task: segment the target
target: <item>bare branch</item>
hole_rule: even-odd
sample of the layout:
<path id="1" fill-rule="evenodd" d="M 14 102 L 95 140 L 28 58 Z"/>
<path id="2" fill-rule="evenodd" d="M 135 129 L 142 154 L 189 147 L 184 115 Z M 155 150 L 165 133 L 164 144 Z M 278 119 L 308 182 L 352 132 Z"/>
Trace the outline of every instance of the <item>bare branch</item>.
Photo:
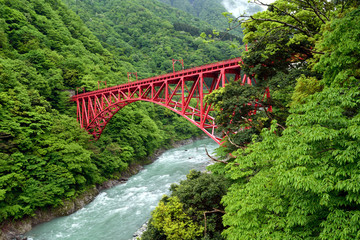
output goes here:
<path id="1" fill-rule="evenodd" d="M 228 30 L 225 31 L 228 32 L 237 28 L 240 26 L 241 26 L 242 21 L 241 23 L 240 21 L 240 23 L 235 26 L 236 27 L 231 27 L 229 22 L 229 26 Z M 223 40 L 224 39 L 226 35 L 224 34 L 223 36 L 219 38 L 219 40 Z"/>
<path id="2" fill-rule="evenodd" d="M 210 155 L 208 152 L 206 146 L 205 149 L 207 156 L 211 159 L 216 162 L 225 163 L 223 164 L 227 164 L 230 162 L 219 160 L 211 156 Z M 235 165 L 239 165 L 239 163 L 234 163 Z"/>
<path id="3" fill-rule="evenodd" d="M 254 0 L 253 4 L 254 3 L 258 5 L 266 6 L 270 6 L 272 4 L 267 4 L 262 2 L 258 0 Z"/>
<path id="4" fill-rule="evenodd" d="M 276 32 L 281 32 L 278 34 L 284 33 L 288 33 L 289 35 L 289 32 L 284 29 L 281 31 L 277 31 L 274 33 L 275 30 L 279 30 L 283 28 L 285 28 L 285 26 L 280 26 L 270 29 L 263 34 L 263 37 L 262 35 L 260 39 L 254 43 L 262 43 L 262 39 L 263 41 L 267 36 L 270 33 L 272 33 L 272 35 L 277 35 Z"/>
<path id="5" fill-rule="evenodd" d="M 244 147 L 238 145 L 233 142 L 230 137 L 225 131 L 224 133 L 228 139 L 229 142 L 233 145 L 238 148 L 240 148 L 244 149 Z"/>
<path id="6" fill-rule="evenodd" d="M 251 127 L 255 128 L 260 131 L 261 131 L 262 128 L 257 125 L 256 125 L 254 121 L 249 121 L 249 119 L 242 117 L 245 122 L 246 123 L 250 125 Z"/>
<path id="7" fill-rule="evenodd" d="M 238 17 L 233 21 L 237 23 L 236 25 L 231 26 L 231 23 L 229 23 L 229 24 L 228 30 L 225 31 L 230 31 L 235 29 L 241 26 L 242 23 L 246 21 L 244 20 L 245 21 L 239 20 L 237 19 L 239 19 L 243 17 L 244 16 L 240 16 Z M 221 40 L 223 38 L 222 36 Z"/>
<path id="8" fill-rule="evenodd" d="M 204 232 L 204 236 L 206 236 L 207 232 L 206 234 L 207 230 L 207 221 L 206 214 L 213 213 L 221 213 L 225 214 L 225 211 L 214 208 L 214 210 L 210 211 L 205 211 L 204 213 L 205 227 Z"/>
<path id="9" fill-rule="evenodd" d="M 304 4 L 303 10 L 308 10 L 314 12 L 319 19 L 325 24 L 325 21 L 320 15 L 324 16 L 328 21 L 328 19 L 322 12 L 321 13 L 319 9 L 314 6 L 315 4 L 314 2 L 314 5 L 307 0 L 304 1 L 300 0 L 296 0 L 296 2 L 300 2 L 300 3 Z"/>
<path id="10" fill-rule="evenodd" d="M 330 20 L 326 15 L 326 14 L 320 11 L 316 6 L 315 2 L 312 0 L 308 0 L 310 8 L 313 9 L 313 10 L 315 13 L 324 24 L 325 24 L 325 20 L 324 22 L 323 19 L 319 16 L 322 15 L 327 21 L 331 21 Z M 309 2 L 311 1 L 312 3 Z"/>
<path id="11" fill-rule="evenodd" d="M 334 148 L 327 148 L 329 149 L 325 149 L 317 153 L 319 154 L 329 151 L 337 150 Z"/>
<path id="12" fill-rule="evenodd" d="M 0 134 L 0 139 L 9 138 L 13 136 L 11 134 L 1 133 Z"/>

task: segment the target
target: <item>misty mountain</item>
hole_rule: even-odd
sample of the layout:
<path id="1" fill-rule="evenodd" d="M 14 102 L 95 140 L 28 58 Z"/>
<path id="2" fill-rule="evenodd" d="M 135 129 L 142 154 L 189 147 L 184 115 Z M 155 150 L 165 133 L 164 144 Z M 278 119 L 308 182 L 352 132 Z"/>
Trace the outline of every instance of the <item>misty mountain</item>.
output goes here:
<path id="1" fill-rule="evenodd" d="M 223 4 L 223 0 L 157 0 L 173 7 L 184 11 L 210 24 L 215 27 L 219 31 L 224 31 L 229 27 L 228 20 L 221 14 L 224 12 L 230 12 L 231 6 L 233 4 L 231 0 L 228 1 L 227 4 Z M 242 37 L 242 31 L 240 28 L 232 31 L 231 34 Z M 237 6 L 239 5 L 234 5 L 234 10 Z"/>

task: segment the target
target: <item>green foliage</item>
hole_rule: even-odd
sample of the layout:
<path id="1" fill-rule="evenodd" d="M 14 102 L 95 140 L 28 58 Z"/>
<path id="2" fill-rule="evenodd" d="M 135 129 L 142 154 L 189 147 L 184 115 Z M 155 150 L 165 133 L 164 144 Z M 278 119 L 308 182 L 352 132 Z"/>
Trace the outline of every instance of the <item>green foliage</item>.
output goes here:
<path id="1" fill-rule="evenodd" d="M 326 26 L 324 35 L 324 39 L 320 44 L 319 49 L 325 52 L 325 56 L 321 57 L 319 63 L 315 66 L 315 70 L 322 72 L 325 84 L 346 87 L 353 87 L 359 77 L 359 49 L 358 36 L 359 28 L 358 24 L 355 24 L 358 19 L 359 14 L 359 10 L 354 10 L 346 15 L 346 18 L 341 19 L 336 19 Z"/>
<path id="2" fill-rule="evenodd" d="M 257 77 L 262 80 L 288 68 L 292 62 L 304 61 L 312 57 L 314 53 L 313 49 L 316 42 L 321 36 L 321 28 L 324 23 L 329 22 L 329 19 L 335 15 L 339 8 L 333 1 L 318 0 L 310 2 L 277 0 L 270 5 L 267 11 L 260 12 L 255 14 L 249 18 L 241 19 L 245 34 L 244 41 L 249 44 L 249 51 L 245 54 L 244 61 L 244 70 L 250 75 L 256 74 Z"/>
<path id="3" fill-rule="evenodd" d="M 219 90 L 207 97 L 207 101 L 212 104 L 215 104 L 218 111 L 217 119 L 218 123 L 220 123 L 223 130 L 236 132 L 240 130 L 240 128 L 245 127 L 251 126 L 252 124 L 251 120 L 249 121 L 248 119 L 260 118 L 260 114 L 252 115 L 252 113 L 256 108 L 255 104 L 259 103 L 258 104 L 262 106 L 268 107 L 269 105 L 267 100 L 263 101 L 258 99 L 261 99 L 265 89 L 261 87 L 256 87 L 248 85 L 243 85 L 238 81 L 236 82 L 232 82 L 226 87 L 220 90 Z M 243 118 L 248 115 L 247 119 Z"/>
<path id="4" fill-rule="evenodd" d="M 178 197 L 180 201 L 184 204 L 185 209 L 193 208 L 197 211 L 205 211 L 214 208 L 220 209 L 222 207 L 220 203 L 221 196 L 225 194 L 227 187 L 227 182 L 222 176 L 218 176 L 210 174 L 206 174 L 193 170 L 187 175 L 187 179 L 180 182 L 180 184 L 175 184 L 171 185 L 172 196 Z"/>
<path id="5" fill-rule="evenodd" d="M 25 215 L 31 215 L 38 208 L 61 205 L 62 199 L 73 197 L 76 191 L 83 189 L 89 185 L 99 182 L 99 176 L 96 168 L 90 158 L 91 152 L 85 149 L 89 138 L 88 134 L 79 130 L 75 120 L 50 109 L 49 103 L 35 90 L 28 90 L 20 84 L 21 87 L 9 90 L 0 94 L 1 112 L 4 117 L 0 124 L 1 142 L 0 187 L 4 195 L 0 202 L 1 210 L 0 219 L 13 218 L 19 218 Z"/>
<path id="6" fill-rule="evenodd" d="M 154 226 L 152 222 L 153 222 L 153 219 L 151 218 L 148 223 L 146 231 L 141 235 L 141 240 L 165 240 L 167 239 L 163 232 L 159 230 L 155 227 Z"/>
<path id="7" fill-rule="evenodd" d="M 321 86 L 319 81 L 314 77 L 305 78 L 307 77 L 303 76 L 302 76 L 297 79 L 297 83 L 294 92 L 292 96 L 292 100 L 291 105 L 301 104 L 305 103 L 305 101 L 306 97 L 322 90 L 322 86 Z"/>
<path id="8" fill-rule="evenodd" d="M 251 86 L 234 82 L 208 96 L 207 101 L 215 106 L 217 112 L 216 121 L 225 135 L 227 140 L 224 145 L 228 148 L 225 152 L 229 153 L 252 142 L 253 137 L 257 136 L 255 141 L 261 141 L 260 133 L 263 128 L 270 128 L 271 121 L 275 120 L 280 127 L 275 133 L 281 134 L 286 124 L 286 120 L 289 115 L 290 106 L 302 102 L 304 97 L 322 89 L 315 81 L 311 81 L 312 87 L 304 79 L 317 79 L 322 77 L 317 73 L 310 70 L 309 60 L 314 54 L 316 40 L 321 38 L 322 27 L 337 10 L 338 6 L 331 2 L 318 1 L 312 2 L 295 1 L 291 2 L 278 0 L 268 6 L 268 11 L 259 12 L 249 17 L 240 18 L 237 24 L 242 23 L 245 35 L 244 39 L 249 45 L 249 50 L 243 53 L 243 60 L 240 64 L 244 73 L 253 78 Z M 268 88 L 270 95 L 270 99 L 265 95 Z M 302 84 L 309 89 L 305 92 Z M 294 88 L 300 76 L 297 88 Z M 320 5 L 325 7 L 319 10 Z M 259 5 L 262 1 L 256 1 Z"/>
<path id="9" fill-rule="evenodd" d="M 226 193 L 229 183 L 223 176 L 204 173 L 192 170 L 187 176 L 187 179 L 180 182 L 180 184 L 173 184 L 170 189 L 172 192 L 171 197 L 164 197 L 152 214 L 150 222 L 151 227 L 145 232 L 143 239 L 155 239 L 158 234 L 167 238 L 164 239 L 222 239 L 220 234 L 223 229 L 222 223 L 223 207 L 220 201 L 223 195 Z M 185 235 L 184 230 L 189 234 Z M 206 216 L 206 223 L 205 220 L 205 214 Z"/>
<path id="10" fill-rule="evenodd" d="M 183 205 L 177 197 L 170 197 L 165 200 L 160 202 L 156 209 L 153 211 L 152 216 L 153 217 L 152 224 L 154 227 L 164 232 L 167 238 L 165 239 L 173 240 L 182 239 L 187 240 L 191 240 L 195 239 L 201 235 L 204 229 L 193 221 L 183 210 Z"/>
<path id="11" fill-rule="evenodd" d="M 170 0 L 172 1 L 166 0 L 158 0 L 164 3 L 168 4 L 175 8 L 182 10 L 210 24 L 219 30 L 224 31 L 228 28 L 228 20 L 220 17 L 226 10 L 222 3 L 224 1 L 218 0 Z M 232 37 L 233 39 L 237 36 L 242 37 L 243 34 L 241 29 L 236 29 L 231 33 L 235 35 L 231 35 L 227 32 L 225 36 L 224 35 L 221 37 Z M 213 34 L 208 30 L 204 30 L 208 34 Z M 229 18 L 234 20 L 234 17 Z"/>
<path id="12" fill-rule="evenodd" d="M 86 76 L 90 76 L 95 80 L 102 80 L 95 69 L 101 69 L 109 72 L 104 76 L 109 75 L 116 80 L 116 76 L 112 71 L 108 71 L 111 65 L 116 66 L 107 59 L 109 54 L 105 51 L 97 40 L 74 13 L 70 11 L 58 0 L 51 4 L 50 3 L 40 2 L 26 4 L 21 1 L 5 1 L 1 3 L 3 12 L 1 15 L 5 21 L 2 28 L 6 30 L 9 49 L 12 49 L 14 58 L 19 58 L 27 62 L 46 78 L 50 77 L 48 74 L 60 68 L 63 72 L 57 90 L 69 87 L 78 87 L 82 85 L 89 86 L 81 80 Z M 109 66 L 100 65 L 99 62 L 108 62 Z"/>
<path id="13" fill-rule="evenodd" d="M 90 136 L 79 128 L 75 118 L 76 106 L 69 101 L 70 91 L 77 87 L 85 87 L 87 91 L 96 89 L 99 81 L 106 81 L 109 86 L 127 81 L 125 73 L 138 71 L 144 77 L 165 72 L 171 70 L 171 58 L 176 57 L 189 56 L 188 64 L 200 65 L 206 62 L 225 59 L 238 54 L 238 50 L 225 50 L 230 43 L 217 43 L 211 46 L 207 46 L 187 33 L 176 31 L 172 23 L 178 11 L 170 10 L 159 3 L 146 4 L 148 9 L 142 7 L 143 1 L 90 1 L 66 1 L 70 4 L 79 3 L 75 7 L 82 19 L 72 11 L 60 0 L 42 1 L 0 0 L 0 175 L 0 222 L 6 219 L 17 219 L 34 214 L 36 209 L 62 205 L 62 200 L 73 198 L 90 187 L 121 174 L 131 164 L 147 157 L 162 145 L 169 146 L 172 142 L 198 135 L 201 131 L 180 117 L 165 109 L 146 103 L 137 103 L 123 109 L 112 119 L 99 142 L 89 142 Z M 162 12 L 171 14 L 165 14 L 171 21 L 155 16 Z M 191 19 L 191 26 L 200 29 L 200 25 Z M 117 4 L 129 11 L 115 11 Z M 208 57 L 205 55 L 208 50 L 214 53 Z M 180 13 L 185 18 L 190 15 Z"/>
<path id="14" fill-rule="evenodd" d="M 316 48 L 324 52 L 313 68 L 320 73 L 320 78 L 300 76 L 293 98 L 293 103 L 285 123 L 286 128 L 280 136 L 273 133 L 279 131 L 278 123 L 273 121 L 270 129 L 263 129 L 261 135 L 262 141 L 251 144 L 245 149 L 237 149 L 235 162 L 222 167 L 228 177 L 235 181 L 222 201 L 225 206 L 224 224 L 229 227 L 223 232 L 226 239 L 358 239 L 360 227 L 357 221 L 360 207 L 358 179 L 360 175 L 359 168 L 359 114 L 360 94 L 358 83 L 360 78 L 359 73 L 359 29 L 360 10 L 349 9 L 347 14 L 341 14 L 324 27 L 323 37 Z M 320 79 L 318 84 L 314 79 Z"/>
<path id="15" fill-rule="evenodd" d="M 137 159 L 143 158 L 153 153 L 163 142 L 163 137 L 164 133 L 159 128 L 153 120 L 151 120 L 146 109 L 140 104 L 133 104 L 128 106 L 121 110 L 120 114 L 115 115 L 107 127 L 104 133 L 106 136 L 111 138 L 114 144 L 119 144 L 119 147 L 131 146 L 134 151 L 133 157 Z M 105 139 L 100 139 L 98 145 L 103 145 L 100 143 L 105 142 L 104 146 L 108 147 L 109 143 L 107 142 L 107 138 L 103 138 Z"/>
<path id="16" fill-rule="evenodd" d="M 207 63 L 223 60 L 235 57 L 240 54 L 240 49 L 230 49 L 231 41 L 218 42 L 210 44 L 204 44 L 202 40 L 198 38 L 197 32 L 212 31 L 213 27 L 205 22 L 200 21 L 189 14 L 163 4 L 155 0 L 148 1 L 140 0 L 131 1 L 127 0 L 93 1 L 87 0 L 82 1 L 64 0 L 72 9 L 78 13 L 85 23 L 99 39 L 105 48 L 114 53 L 116 59 L 120 66 L 120 70 L 126 79 L 126 72 L 137 72 L 140 79 L 170 72 L 172 71 L 172 64 L 171 59 L 184 59 L 185 68 L 197 66 Z M 118 12 L 114 9 L 122 9 Z"/>
<path id="17" fill-rule="evenodd" d="M 216 120 L 220 130 L 226 134 L 226 140 L 225 144 L 227 153 L 231 152 L 240 146 L 243 147 L 252 142 L 254 135 L 259 135 L 263 128 L 269 128 L 272 120 L 276 120 L 279 125 L 284 126 L 289 113 L 289 107 L 297 77 L 302 76 L 311 76 L 315 74 L 309 71 L 306 64 L 300 64 L 295 67 L 290 68 L 285 71 L 280 71 L 266 81 L 260 81 L 256 83 L 253 80 L 253 85 L 242 85 L 239 81 L 235 82 L 231 82 L 225 87 L 215 91 L 206 97 L 206 101 L 214 105 L 217 111 Z M 270 94 L 270 98 L 267 98 L 265 94 L 268 87 Z M 258 137 L 255 141 L 260 141 L 262 137 Z M 276 133 L 281 134 L 282 130 Z"/>

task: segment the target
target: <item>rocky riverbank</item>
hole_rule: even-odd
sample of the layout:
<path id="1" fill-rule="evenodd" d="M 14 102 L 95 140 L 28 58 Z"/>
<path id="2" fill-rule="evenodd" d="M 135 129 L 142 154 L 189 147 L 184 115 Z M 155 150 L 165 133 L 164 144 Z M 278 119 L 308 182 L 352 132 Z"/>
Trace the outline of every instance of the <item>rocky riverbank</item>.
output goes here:
<path id="1" fill-rule="evenodd" d="M 101 191 L 115 186 L 122 183 L 126 182 L 129 177 L 136 174 L 143 169 L 143 166 L 153 162 L 167 149 L 163 148 L 157 150 L 153 155 L 143 160 L 133 164 L 124 172 L 120 174 L 118 179 L 112 179 L 96 186 L 93 186 L 73 200 L 67 200 L 63 202 L 63 205 L 56 208 L 42 209 L 37 211 L 33 217 L 26 217 L 20 220 L 2 222 L 0 228 L 0 240 L 21 240 L 26 239 L 21 235 L 31 230 L 35 225 L 46 222 L 58 217 L 69 215 L 75 212 L 91 202 Z M 177 147 L 191 143 L 197 140 L 204 139 L 204 136 L 202 136 L 176 142 L 170 145 L 173 147 Z M 146 225 L 142 232 L 146 229 Z"/>
<path id="2" fill-rule="evenodd" d="M 138 240 L 147 229 L 148 223 L 148 221 L 142 225 L 133 235 L 133 236 L 132 240 Z"/>

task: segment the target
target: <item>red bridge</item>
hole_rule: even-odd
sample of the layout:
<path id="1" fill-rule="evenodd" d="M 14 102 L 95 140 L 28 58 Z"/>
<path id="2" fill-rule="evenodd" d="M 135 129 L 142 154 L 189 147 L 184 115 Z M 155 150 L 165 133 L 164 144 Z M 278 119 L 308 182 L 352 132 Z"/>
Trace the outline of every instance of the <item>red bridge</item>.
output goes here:
<path id="1" fill-rule="evenodd" d="M 82 128 L 84 128 L 98 140 L 102 132 L 109 121 L 120 109 L 131 103 L 138 101 L 146 101 L 161 105 L 179 114 L 204 131 L 209 136 L 219 144 L 221 139 L 215 135 L 216 126 L 214 119 L 210 114 L 213 110 L 212 106 L 204 102 L 204 97 L 220 87 L 223 87 L 231 79 L 238 80 L 242 77 L 242 83 L 251 84 L 251 80 L 245 75 L 241 77 L 241 69 L 239 64 L 242 60 L 241 57 L 229 60 L 215 63 L 176 72 L 145 79 L 112 87 L 84 93 L 73 96 L 71 99 L 77 103 L 77 118 L 80 123 Z"/>

